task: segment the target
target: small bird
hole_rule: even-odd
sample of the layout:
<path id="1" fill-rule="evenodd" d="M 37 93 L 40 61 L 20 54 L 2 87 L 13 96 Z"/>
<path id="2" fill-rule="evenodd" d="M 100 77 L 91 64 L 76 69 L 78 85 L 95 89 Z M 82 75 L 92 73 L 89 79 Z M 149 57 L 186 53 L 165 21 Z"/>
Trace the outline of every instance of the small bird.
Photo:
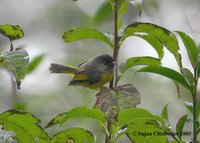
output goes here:
<path id="1" fill-rule="evenodd" d="M 73 75 L 73 79 L 70 81 L 68 85 L 78 86 L 82 86 L 86 87 L 90 89 L 96 89 L 103 86 L 105 84 L 109 82 L 113 79 L 114 67 L 115 63 L 113 59 L 110 55 L 104 54 L 97 56 L 81 64 L 76 67 L 69 66 L 65 66 L 57 64 L 52 63 L 50 68 L 49 68 L 51 73 L 62 73 L 69 74 Z"/>

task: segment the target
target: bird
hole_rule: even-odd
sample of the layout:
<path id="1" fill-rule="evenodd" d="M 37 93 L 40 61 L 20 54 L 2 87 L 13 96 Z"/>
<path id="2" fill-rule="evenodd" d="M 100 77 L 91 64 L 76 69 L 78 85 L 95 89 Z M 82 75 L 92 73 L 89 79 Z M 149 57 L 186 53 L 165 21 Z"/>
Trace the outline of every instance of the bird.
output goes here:
<path id="1" fill-rule="evenodd" d="M 60 73 L 71 74 L 73 77 L 71 81 L 70 81 L 68 85 L 71 86 L 82 86 L 91 89 L 96 89 L 101 87 L 112 80 L 113 79 L 114 71 L 114 67 L 116 63 L 113 58 L 109 55 L 107 54 L 101 54 L 87 61 L 80 64 L 76 67 L 72 66 L 64 66 L 59 64 L 53 63 L 51 65 L 49 69 L 51 73 Z"/>

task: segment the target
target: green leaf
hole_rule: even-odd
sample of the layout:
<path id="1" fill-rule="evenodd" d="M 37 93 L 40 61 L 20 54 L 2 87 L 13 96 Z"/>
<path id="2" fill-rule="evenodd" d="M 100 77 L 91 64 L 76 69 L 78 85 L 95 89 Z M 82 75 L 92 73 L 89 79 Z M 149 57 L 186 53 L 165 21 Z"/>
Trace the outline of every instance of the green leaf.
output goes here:
<path id="1" fill-rule="evenodd" d="M 165 131 L 160 128 L 158 123 L 156 121 L 144 119 L 140 119 L 136 120 L 128 125 L 128 129 L 127 134 L 129 138 L 132 142 L 139 143 L 165 143 L 169 142 L 166 136 L 164 135 L 159 135 L 165 133 Z"/>
<path id="2" fill-rule="evenodd" d="M 120 128 L 127 124 L 136 120 L 143 119 L 156 120 L 160 122 L 165 125 L 167 123 L 163 120 L 164 119 L 159 116 L 152 115 L 151 113 L 143 109 L 136 108 L 134 109 L 130 109 L 124 110 L 120 112 L 119 111 L 118 121 L 117 123 Z"/>
<path id="3" fill-rule="evenodd" d="M 127 6 L 129 3 L 128 1 L 124 0 L 124 2 L 122 3 L 118 13 L 118 29 L 120 29 L 123 25 L 122 20 L 121 22 L 121 17 L 124 13 L 128 11 Z"/>
<path id="4" fill-rule="evenodd" d="M 148 42 L 153 46 L 154 45 L 157 45 L 156 48 L 155 48 L 157 52 L 160 51 L 162 51 L 162 47 L 159 43 L 158 45 L 158 41 L 168 49 L 174 56 L 180 68 L 181 66 L 182 68 L 181 57 L 181 56 L 178 51 L 179 49 L 177 40 L 175 36 L 171 32 L 164 28 L 154 24 L 149 23 L 145 23 L 137 22 L 127 26 L 127 27 L 124 31 L 123 35 L 120 40 L 120 45 L 127 37 L 131 36 L 135 36 L 138 35 L 142 38 Z M 164 53 L 162 52 L 160 53 L 157 54 L 160 55 L 161 55 Z M 154 43 L 152 42 L 156 41 L 156 44 Z M 160 50 L 158 50 L 159 47 Z M 154 39 L 153 41 L 151 40 Z M 146 40 L 147 39 L 149 40 Z"/>
<path id="5" fill-rule="evenodd" d="M 49 122 L 45 128 L 48 128 L 54 125 L 59 124 L 61 120 L 62 120 L 66 113 L 62 113 L 58 115 Z"/>
<path id="6" fill-rule="evenodd" d="M 124 84 L 126 85 L 122 85 L 117 87 L 115 93 L 116 91 L 118 101 L 119 111 L 122 111 L 127 109 L 136 108 L 136 105 L 140 104 L 140 95 L 138 91 L 133 85 L 129 84 Z"/>
<path id="7" fill-rule="evenodd" d="M 126 0 L 128 1 L 134 6 L 137 8 L 139 15 L 140 16 L 141 16 L 142 8 L 141 9 L 142 5 L 142 1 L 144 0 Z"/>
<path id="8" fill-rule="evenodd" d="M 168 120 L 168 112 L 167 108 L 169 104 L 166 104 L 162 111 L 161 115 L 164 119 Z"/>
<path id="9" fill-rule="evenodd" d="M 67 42 L 72 42 L 85 39 L 97 39 L 102 41 L 106 43 L 112 48 L 113 46 L 114 45 L 110 42 L 108 37 L 107 37 L 102 33 L 96 30 L 92 29 L 85 29 L 81 28 L 77 28 L 75 29 L 70 30 L 66 32 L 65 32 L 63 36 L 63 40 Z"/>
<path id="10" fill-rule="evenodd" d="M 50 143 L 50 137 L 48 137 L 47 133 L 41 128 L 39 124 L 40 122 L 38 119 L 29 113 L 25 112 L 22 112 L 14 110 L 8 110 L 0 115 L 0 123 L 3 128 L 4 131 L 11 131 L 15 132 L 15 136 L 13 136 L 13 138 L 16 142 L 25 143 L 36 143 L 34 142 L 41 143 Z"/>
<path id="11" fill-rule="evenodd" d="M 160 59 L 162 59 L 164 55 L 163 46 L 161 42 L 157 39 L 154 37 L 150 35 L 146 35 L 134 34 L 134 36 L 139 37 L 143 39 L 149 43 L 156 51 Z"/>
<path id="12" fill-rule="evenodd" d="M 51 140 L 51 143 L 95 143 L 95 139 L 93 135 L 88 131 L 82 128 L 73 128 L 60 132 L 54 136 L 53 137 Z"/>
<path id="13" fill-rule="evenodd" d="M 5 59 L 4 61 L 7 69 L 12 73 L 13 73 L 14 76 L 16 80 L 18 88 L 20 89 L 21 79 L 24 79 L 26 72 L 29 62 L 29 56 L 26 50 L 22 49 L 15 49 L 17 50 L 10 52 L 6 52 L 2 54 L 4 55 L 2 55 Z"/>
<path id="14" fill-rule="evenodd" d="M 198 58 L 198 48 L 197 48 L 195 43 L 192 38 L 187 35 L 183 32 L 179 31 L 176 31 L 176 33 L 178 33 L 182 40 L 187 50 L 188 56 L 193 67 L 194 68 L 198 67 L 197 66 Z"/>
<path id="15" fill-rule="evenodd" d="M 184 104 L 191 113 L 193 116 L 193 103 L 191 102 L 184 102 Z"/>
<path id="16" fill-rule="evenodd" d="M 90 118 L 95 120 L 101 123 L 101 125 L 105 126 L 106 124 L 106 120 L 104 116 L 104 114 L 101 110 L 97 109 L 88 109 L 88 108 L 84 106 L 82 107 L 78 107 L 74 108 L 69 111 L 65 113 L 63 113 L 59 115 L 53 119 L 48 123 L 47 127 L 50 127 L 51 126 L 59 123 L 59 127 L 60 126 L 65 122 L 71 119 L 76 118 Z"/>
<path id="17" fill-rule="evenodd" d="M 151 57 L 133 57 L 128 59 L 127 60 L 127 61 L 121 64 L 119 68 L 121 73 L 123 73 L 129 69 L 129 68 L 140 65 L 161 65 L 161 63 L 160 59 L 155 58 Z"/>
<path id="18" fill-rule="evenodd" d="M 187 115 L 185 115 L 181 117 L 176 125 L 176 132 L 178 133 L 178 137 L 182 142 L 182 138 L 181 134 L 183 130 L 185 124 L 187 120 Z"/>
<path id="19" fill-rule="evenodd" d="M 174 70 L 166 67 L 156 66 L 149 66 L 145 67 L 137 71 L 138 72 L 149 72 L 162 75 L 163 76 L 167 77 L 177 82 L 187 89 L 192 92 L 191 88 L 190 87 L 185 79 L 181 74 Z"/>
<path id="20" fill-rule="evenodd" d="M 185 68 L 181 68 L 181 70 L 186 78 L 189 84 L 192 86 L 195 80 L 192 73 L 189 69 Z"/>
<path id="21" fill-rule="evenodd" d="M 23 30 L 17 25 L 11 25 L 8 24 L 4 25 L 0 25 L 0 34 L 2 34 L 2 35 L 7 37 L 7 39 L 8 37 L 10 41 L 22 38 L 24 35 Z"/>
<path id="22" fill-rule="evenodd" d="M 43 59 L 44 57 L 44 55 L 40 55 L 40 56 L 35 57 L 29 64 L 27 68 L 27 74 L 31 73 L 36 69 Z"/>
<path id="23" fill-rule="evenodd" d="M 106 20 L 110 17 L 112 16 L 112 7 L 109 1 L 106 1 L 106 3 L 105 1 L 97 11 L 95 15 L 93 20 L 94 24 L 98 24 L 98 25 L 105 20 Z"/>
<path id="24" fill-rule="evenodd" d="M 110 3 L 113 10 L 114 10 L 114 0 L 109 0 Z"/>

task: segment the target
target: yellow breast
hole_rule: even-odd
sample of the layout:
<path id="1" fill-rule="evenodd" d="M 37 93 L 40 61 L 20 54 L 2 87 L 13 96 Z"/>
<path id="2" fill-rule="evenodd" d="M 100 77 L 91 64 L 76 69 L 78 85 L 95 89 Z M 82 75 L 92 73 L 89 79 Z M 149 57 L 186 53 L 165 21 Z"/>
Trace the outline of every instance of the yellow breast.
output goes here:
<path id="1" fill-rule="evenodd" d="M 91 89 L 95 89 L 98 88 L 111 81 L 113 77 L 113 73 L 104 73 L 103 75 L 102 73 L 101 80 L 100 81 L 94 84 L 87 86 L 87 87 Z"/>

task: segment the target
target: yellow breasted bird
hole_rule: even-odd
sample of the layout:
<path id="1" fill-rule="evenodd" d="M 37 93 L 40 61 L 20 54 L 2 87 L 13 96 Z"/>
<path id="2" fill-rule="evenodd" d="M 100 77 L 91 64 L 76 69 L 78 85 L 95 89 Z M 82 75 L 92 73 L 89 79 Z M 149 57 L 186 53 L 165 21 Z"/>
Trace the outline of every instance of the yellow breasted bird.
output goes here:
<path id="1" fill-rule="evenodd" d="M 69 85 L 73 85 L 82 86 L 92 89 L 95 89 L 101 87 L 105 84 L 111 81 L 113 77 L 114 67 L 115 63 L 113 59 L 110 55 L 104 54 L 95 57 L 81 64 L 76 67 L 69 66 L 65 66 L 57 64 L 52 63 L 50 69 L 51 73 L 61 73 L 70 74 L 74 76 L 72 80 L 69 83 Z"/>

